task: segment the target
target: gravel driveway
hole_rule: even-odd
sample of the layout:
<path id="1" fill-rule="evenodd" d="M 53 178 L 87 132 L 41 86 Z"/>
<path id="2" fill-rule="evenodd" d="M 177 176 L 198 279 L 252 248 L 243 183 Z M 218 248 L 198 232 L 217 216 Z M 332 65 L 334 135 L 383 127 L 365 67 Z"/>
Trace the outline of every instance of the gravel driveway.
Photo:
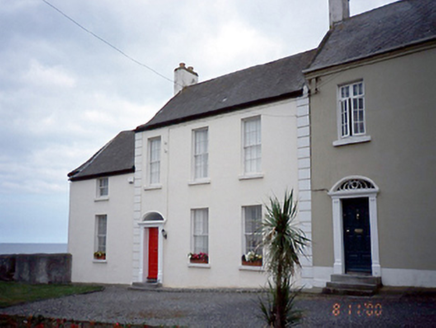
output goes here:
<path id="1" fill-rule="evenodd" d="M 216 327 L 265 327 L 264 322 L 258 316 L 260 312 L 257 300 L 264 294 L 252 292 L 220 291 L 177 291 L 173 290 L 143 291 L 131 290 L 124 286 L 107 286 L 104 291 L 36 302 L 0 309 L 0 314 L 21 315 L 42 315 L 46 317 L 98 322 L 147 324 L 153 326 Z M 305 311 L 303 327 L 399 327 L 435 327 L 436 317 L 436 292 L 429 295 L 401 293 L 380 295 L 372 297 L 359 297 L 311 294 L 304 293 L 298 298 L 296 306 Z"/>
<path id="2" fill-rule="evenodd" d="M 141 291 L 131 290 L 121 286 L 107 286 L 104 291 L 89 294 L 69 296 L 57 299 L 53 299 L 0 309 L 0 313 L 16 315 L 41 315 L 48 317 L 90 321 L 146 324 L 154 326 L 164 325 L 169 326 L 176 325 L 194 327 L 260 327 L 264 324 L 256 315 L 259 311 L 257 300 L 261 293 L 221 292 L 199 292 L 193 291 L 173 292 Z"/>

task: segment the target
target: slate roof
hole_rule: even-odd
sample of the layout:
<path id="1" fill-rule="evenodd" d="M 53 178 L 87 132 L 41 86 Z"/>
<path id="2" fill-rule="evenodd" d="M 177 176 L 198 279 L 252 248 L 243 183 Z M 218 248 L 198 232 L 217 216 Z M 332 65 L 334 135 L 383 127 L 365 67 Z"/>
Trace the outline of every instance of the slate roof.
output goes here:
<path id="1" fill-rule="evenodd" d="M 83 164 L 68 174 L 69 179 L 72 181 L 84 180 L 104 176 L 121 174 L 134 172 L 134 153 L 135 131 L 121 131 L 115 138 L 110 141 L 87 161 Z"/>
<path id="2" fill-rule="evenodd" d="M 436 0 L 403 0 L 350 18 L 336 24 L 327 34 L 321 44 L 315 58 L 305 73 L 361 59 L 391 51 L 395 49 L 430 40 L 436 40 Z"/>
<path id="3" fill-rule="evenodd" d="M 252 67 L 197 84 L 185 88 L 175 96 L 146 124 L 138 126 L 136 131 L 149 130 L 182 122 L 209 116 L 216 115 L 260 104 L 301 95 L 305 80 L 301 70 L 307 67 L 313 58 L 315 50 L 305 52 L 265 64 Z"/>

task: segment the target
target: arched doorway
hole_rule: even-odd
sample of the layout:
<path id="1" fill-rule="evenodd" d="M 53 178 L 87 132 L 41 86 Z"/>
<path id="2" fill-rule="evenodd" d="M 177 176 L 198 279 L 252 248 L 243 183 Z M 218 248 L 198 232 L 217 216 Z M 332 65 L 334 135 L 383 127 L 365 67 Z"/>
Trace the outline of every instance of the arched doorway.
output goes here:
<path id="1" fill-rule="evenodd" d="M 373 181 L 365 177 L 359 176 L 350 176 L 342 179 L 335 184 L 328 193 L 332 199 L 333 223 L 334 251 L 334 265 L 333 270 L 335 274 L 353 273 L 352 272 L 372 274 L 374 276 L 381 276 L 381 271 L 379 257 L 379 248 L 377 214 L 377 196 L 379 189 Z"/>
<path id="2" fill-rule="evenodd" d="M 163 240 L 164 230 L 163 228 L 166 221 L 160 213 L 156 212 L 149 212 L 143 216 L 143 220 L 137 224 L 140 226 L 140 237 L 141 241 L 140 258 L 140 269 L 139 276 L 142 282 L 155 282 L 162 283 L 163 274 L 162 273 L 163 247 Z"/>

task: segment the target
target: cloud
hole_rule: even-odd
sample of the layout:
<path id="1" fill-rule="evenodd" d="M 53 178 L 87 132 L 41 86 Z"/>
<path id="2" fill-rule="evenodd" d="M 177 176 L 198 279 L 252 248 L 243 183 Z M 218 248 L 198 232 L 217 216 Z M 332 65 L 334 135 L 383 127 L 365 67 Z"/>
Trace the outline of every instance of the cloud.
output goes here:
<path id="1" fill-rule="evenodd" d="M 61 88 L 63 87 L 70 88 L 75 86 L 75 79 L 69 75 L 61 66 L 44 66 L 36 60 L 32 58 L 31 62 L 30 69 L 23 75 L 24 83 L 28 83 L 32 85 L 32 87 L 40 87 Z"/>
<path id="2" fill-rule="evenodd" d="M 21 225 L 0 226 L 0 230 L 22 239 L 29 237 L 21 227 L 27 218 L 36 218 L 49 227 L 63 221 L 64 230 L 68 217 L 68 184 L 66 174 L 84 162 L 122 130 L 132 129 L 146 122 L 172 97 L 173 87 L 172 83 L 126 57 L 85 31 L 41 1 L 29 0 L 0 0 L 0 62 L 0 131 L 0 225 L 6 217 Z M 217 0 L 212 2 L 193 0 L 144 1 L 128 0 L 121 2 L 116 0 L 98 1 L 77 0 L 73 1 L 49 0 L 52 4 L 83 26 L 145 65 L 172 79 L 174 70 L 182 60 L 196 69 L 202 81 L 251 66 L 267 62 L 318 46 L 328 27 L 327 1 L 316 0 L 316 6 L 310 1 L 293 0 L 249 1 Z M 372 7 L 358 10 L 368 10 L 388 0 L 368 0 Z M 50 206 L 52 201 L 63 206 Z M 352 1 L 351 9 L 355 3 L 360 6 L 361 2 Z"/>

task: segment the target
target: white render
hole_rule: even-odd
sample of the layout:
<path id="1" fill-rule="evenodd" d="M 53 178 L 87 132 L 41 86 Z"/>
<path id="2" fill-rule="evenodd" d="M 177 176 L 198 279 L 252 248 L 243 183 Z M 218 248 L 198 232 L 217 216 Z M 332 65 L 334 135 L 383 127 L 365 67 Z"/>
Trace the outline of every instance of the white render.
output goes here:
<path id="1" fill-rule="evenodd" d="M 304 123 L 297 130 L 297 117 L 307 116 L 309 110 L 304 111 L 301 107 L 308 106 L 307 98 L 298 104 L 302 114 L 297 116 L 297 99 L 287 100 L 152 130 L 136 133 L 135 158 L 135 188 L 132 278 L 132 282 L 145 282 L 147 275 L 147 227 L 159 227 L 159 282 L 168 287 L 208 288 L 221 287 L 257 288 L 265 286 L 267 277 L 264 271 L 258 268 L 241 266 L 242 246 L 242 206 L 259 205 L 267 204 L 270 196 L 276 195 L 281 200 L 286 190 L 294 189 L 297 198 L 299 184 L 306 186 L 305 190 L 310 189 L 310 182 L 305 178 L 299 178 L 299 169 L 298 158 L 302 159 L 307 158 L 304 145 L 297 146 L 297 132 L 304 128 Z M 255 116 L 261 116 L 262 150 L 261 173 L 251 176 L 244 175 L 242 171 L 242 120 Z M 209 265 L 191 265 L 187 256 L 191 249 L 191 209 L 209 208 Z M 209 139 L 209 178 L 193 182 L 192 167 L 192 130 L 208 127 Z M 161 185 L 147 186 L 147 152 L 148 139 L 161 136 Z M 308 210 L 304 211 L 305 230 L 310 237 L 310 196 L 305 195 L 302 202 Z M 159 213 L 165 221 L 150 221 L 146 220 L 148 213 Z M 310 269 L 312 262 L 310 257 L 303 270 Z M 163 229 L 168 237 L 163 239 Z"/>
<path id="2" fill-rule="evenodd" d="M 130 284 L 131 280 L 132 252 L 133 236 L 131 223 L 133 214 L 133 195 L 134 191 L 133 180 L 133 173 L 128 174 L 109 176 L 109 196 L 101 199 L 96 198 L 96 189 L 97 183 L 96 179 L 91 179 L 70 182 L 70 214 L 68 234 L 68 252 L 73 255 L 72 274 L 72 282 L 90 283 L 94 282 L 105 283 Z M 95 222 L 96 215 L 107 215 L 106 261 L 94 260 Z"/>

